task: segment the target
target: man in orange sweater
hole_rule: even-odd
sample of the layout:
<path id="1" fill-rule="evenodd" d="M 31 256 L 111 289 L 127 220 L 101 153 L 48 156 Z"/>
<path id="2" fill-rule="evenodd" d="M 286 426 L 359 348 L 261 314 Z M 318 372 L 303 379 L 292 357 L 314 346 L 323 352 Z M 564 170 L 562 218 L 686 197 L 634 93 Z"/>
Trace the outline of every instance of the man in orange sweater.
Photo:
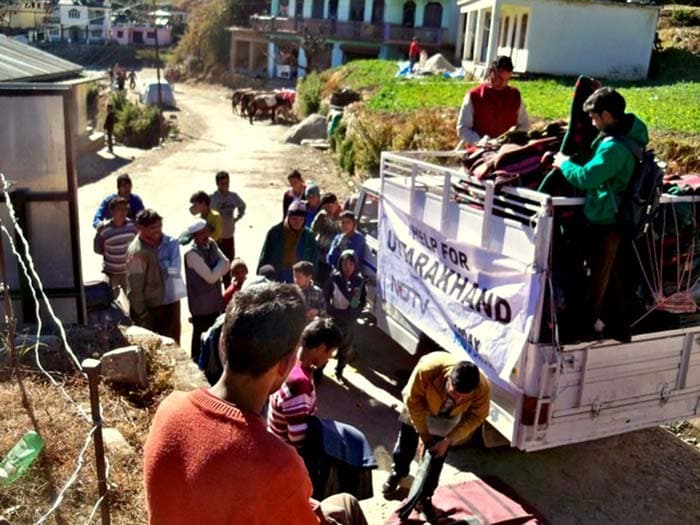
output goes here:
<path id="1" fill-rule="evenodd" d="M 268 397 L 282 385 L 296 361 L 295 349 L 306 320 L 303 296 L 293 284 L 260 284 L 238 292 L 228 307 L 220 344 L 226 355 L 225 371 L 219 382 L 209 389 L 173 393 L 162 402 L 156 413 L 144 450 L 144 474 L 149 523 L 175 525 L 196 524 L 296 525 L 339 524 L 367 525 L 356 498 L 348 495 L 336 495 L 319 503 L 311 501 L 312 486 L 301 459 L 294 449 L 267 431 L 260 413 Z"/>

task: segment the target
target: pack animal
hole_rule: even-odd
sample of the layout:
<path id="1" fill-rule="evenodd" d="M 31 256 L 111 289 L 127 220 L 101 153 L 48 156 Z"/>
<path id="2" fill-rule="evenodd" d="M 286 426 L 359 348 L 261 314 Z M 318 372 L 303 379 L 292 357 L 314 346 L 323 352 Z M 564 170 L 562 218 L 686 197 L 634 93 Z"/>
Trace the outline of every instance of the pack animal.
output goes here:
<path id="1" fill-rule="evenodd" d="M 250 88 L 242 88 L 234 91 L 231 98 L 232 102 L 232 110 L 234 114 L 238 114 L 243 115 L 244 106 L 243 105 L 244 95 L 255 92 Z"/>
<path id="2" fill-rule="evenodd" d="M 269 116 L 272 123 L 275 123 L 276 114 L 279 109 L 283 108 L 287 108 L 291 109 L 291 103 L 284 97 L 280 94 L 276 93 L 259 93 L 252 98 L 246 107 L 246 113 L 249 119 L 250 124 L 253 125 L 253 119 L 257 118 L 261 119 Z"/>

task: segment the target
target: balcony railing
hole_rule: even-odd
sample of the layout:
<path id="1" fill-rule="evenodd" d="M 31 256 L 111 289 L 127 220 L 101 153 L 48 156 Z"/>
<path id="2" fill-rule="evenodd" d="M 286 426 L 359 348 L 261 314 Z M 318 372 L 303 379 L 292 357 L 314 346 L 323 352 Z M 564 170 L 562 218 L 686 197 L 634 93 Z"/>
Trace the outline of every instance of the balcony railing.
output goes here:
<path id="1" fill-rule="evenodd" d="M 431 44 L 438 45 L 444 42 L 445 28 L 414 28 L 391 24 L 375 24 L 360 22 L 343 22 L 335 20 L 320 19 L 287 18 L 253 15 L 250 20 L 251 24 L 251 29 L 257 32 L 302 34 L 307 31 L 312 34 L 322 34 L 328 37 L 366 42 L 387 43 L 399 43 L 404 44 L 410 42 L 415 35 L 422 44 Z"/>

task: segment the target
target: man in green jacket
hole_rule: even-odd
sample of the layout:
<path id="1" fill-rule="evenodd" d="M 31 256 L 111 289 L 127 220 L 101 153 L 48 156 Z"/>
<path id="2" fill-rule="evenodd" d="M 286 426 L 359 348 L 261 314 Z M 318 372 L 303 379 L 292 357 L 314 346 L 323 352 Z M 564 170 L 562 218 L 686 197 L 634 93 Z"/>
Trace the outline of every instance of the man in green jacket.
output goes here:
<path id="1" fill-rule="evenodd" d="M 638 164 L 633 152 L 624 140 L 631 140 L 643 149 L 648 143 L 648 133 L 646 125 L 636 116 L 625 112 L 626 103 L 623 97 L 613 89 L 604 87 L 597 90 L 584 102 L 583 109 L 588 112 L 593 124 L 601 132 L 591 145 L 593 156 L 583 164 L 578 164 L 563 154 L 558 154 L 554 162 L 568 182 L 577 188 L 586 191 L 584 209 L 584 215 L 587 220 L 586 255 L 591 273 L 591 279 L 585 300 L 584 333 L 593 330 L 600 335 L 605 325 L 601 318 L 605 299 L 619 302 L 618 307 L 608 308 L 617 319 L 607 319 L 606 335 L 621 340 L 630 340 L 628 322 L 622 318 L 627 310 L 621 306 L 626 294 L 618 267 L 629 241 L 622 236 L 616 216 L 622 200 L 622 195 L 629 185 Z"/>
<path id="2" fill-rule="evenodd" d="M 307 261 L 317 267 L 319 254 L 318 245 L 311 230 L 305 227 L 306 209 L 304 202 L 297 201 L 290 204 L 285 219 L 280 223 L 274 226 L 268 231 L 259 259 L 258 270 L 265 265 L 272 265 L 275 269 L 279 281 L 293 284 L 293 265 L 300 261 Z"/>

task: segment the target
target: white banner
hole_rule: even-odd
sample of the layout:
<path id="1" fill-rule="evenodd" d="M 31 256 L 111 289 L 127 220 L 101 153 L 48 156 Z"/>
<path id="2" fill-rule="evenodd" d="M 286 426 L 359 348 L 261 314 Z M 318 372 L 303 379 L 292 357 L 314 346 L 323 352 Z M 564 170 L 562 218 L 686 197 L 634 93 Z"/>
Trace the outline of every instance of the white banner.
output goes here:
<path id="1" fill-rule="evenodd" d="M 532 324 L 539 290 L 539 279 L 533 269 L 518 261 L 445 236 L 431 227 L 404 213 L 384 197 L 381 208 L 378 259 L 378 283 L 383 299 L 392 305 L 417 327 L 446 349 L 462 348 L 491 378 L 499 377 L 507 383 L 525 347 Z"/>

